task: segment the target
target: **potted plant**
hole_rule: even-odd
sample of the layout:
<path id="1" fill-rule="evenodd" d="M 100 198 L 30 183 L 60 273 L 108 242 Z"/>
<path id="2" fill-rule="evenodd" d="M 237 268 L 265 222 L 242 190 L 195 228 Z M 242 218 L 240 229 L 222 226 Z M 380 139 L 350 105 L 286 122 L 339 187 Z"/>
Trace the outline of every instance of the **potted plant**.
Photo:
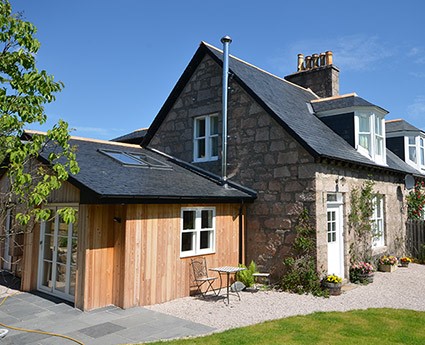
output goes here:
<path id="1" fill-rule="evenodd" d="M 391 255 L 383 255 L 379 260 L 379 270 L 383 272 L 392 272 L 396 269 L 398 262 L 397 258 L 395 256 Z"/>
<path id="2" fill-rule="evenodd" d="M 409 265 L 410 262 L 411 264 L 412 260 L 412 259 L 408 257 L 404 257 L 400 258 L 401 267 L 408 267 Z"/>
<path id="3" fill-rule="evenodd" d="M 322 281 L 322 283 L 323 287 L 329 290 L 329 294 L 332 295 L 336 296 L 341 294 L 342 280 L 342 278 L 336 275 L 332 274 L 330 274 L 325 277 Z"/>
<path id="4" fill-rule="evenodd" d="M 364 261 L 360 261 L 352 264 L 350 268 L 350 281 L 354 283 L 359 283 L 366 284 L 371 283 L 373 282 L 374 274 L 374 270 L 375 270 L 372 264 L 368 262 Z"/>

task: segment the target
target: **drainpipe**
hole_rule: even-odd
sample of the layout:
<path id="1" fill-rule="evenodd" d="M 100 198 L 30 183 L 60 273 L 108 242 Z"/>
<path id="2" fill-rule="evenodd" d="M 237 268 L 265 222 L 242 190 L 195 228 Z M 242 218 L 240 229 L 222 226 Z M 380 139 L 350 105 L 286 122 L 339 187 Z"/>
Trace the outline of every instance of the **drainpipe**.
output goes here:
<path id="1" fill-rule="evenodd" d="M 227 178 L 227 123 L 227 114 L 228 92 L 228 82 L 229 60 L 229 46 L 232 40 L 229 36 L 225 36 L 220 40 L 223 45 L 223 78 L 222 85 L 223 83 L 222 92 L 222 179 L 225 185 L 226 184 Z"/>

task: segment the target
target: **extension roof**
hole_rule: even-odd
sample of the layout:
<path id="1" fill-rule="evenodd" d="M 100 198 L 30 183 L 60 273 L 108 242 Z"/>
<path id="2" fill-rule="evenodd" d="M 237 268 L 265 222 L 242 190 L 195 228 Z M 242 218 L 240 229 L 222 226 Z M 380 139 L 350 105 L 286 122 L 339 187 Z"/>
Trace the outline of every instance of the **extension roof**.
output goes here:
<path id="1" fill-rule="evenodd" d="M 251 201 L 255 199 L 256 195 L 253 191 L 235 184 L 224 186 L 220 183 L 220 178 L 214 175 L 206 173 L 190 165 L 149 149 L 143 149 L 138 145 L 126 144 L 83 138 L 71 137 L 70 144 L 77 147 L 77 160 L 81 171 L 75 175 L 70 175 L 68 181 L 82 191 L 80 203 L 167 203 L 206 202 L 232 202 Z M 158 162 L 161 167 L 131 166 L 123 164 L 103 152 L 104 150 L 129 153 L 147 156 Z M 41 161 L 48 164 L 47 155 L 55 149 L 51 146 L 41 153 Z M 26 134 L 30 136 L 35 131 L 27 131 Z"/>
<path id="2" fill-rule="evenodd" d="M 389 170 L 404 174 L 408 172 L 417 174 L 417 171 L 398 158 L 389 154 L 388 167 L 379 165 L 361 154 L 347 142 L 333 131 L 310 110 L 311 102 L 320 98 L 310 90 L 299 86 L 230 55 L 229 62 L 229 72 L 233 78 L 254 100 L 292 136 L 316 159 L 325 159 L 336 160 L 359 165 L 381 169 Z M 205 56 L 209 56 L 222 67 L 222 51 L 202 41 L 200 46 L 151 125 L 142 143 L 146 148 L 199 64 Z M 371 106 L 375 105 L 359 98 L 349 100 L 355 102 L 360 102 L 364 105 Z"/>
<path id="3" fill-rule="evenodd" d="M 342 95 L 335 96 L 311 101 L 312 106 L 315 113 L 317 113 L 334 110 L 368 107 L 372 107 L 380 109 L 383 113 L 389 113 L 386 110 L 373 104 L 353 93 L 352 94 Z"/>
<path id="4" fill-rule="evenodd" d="M 392 120 L 386 121 L 385 126 L 386 133 L 405 132 L 420 132 L 422 131 L 418 128 L 412 125 L 406 121 L 402 119 L 394 119 L 396 120 Z"/>

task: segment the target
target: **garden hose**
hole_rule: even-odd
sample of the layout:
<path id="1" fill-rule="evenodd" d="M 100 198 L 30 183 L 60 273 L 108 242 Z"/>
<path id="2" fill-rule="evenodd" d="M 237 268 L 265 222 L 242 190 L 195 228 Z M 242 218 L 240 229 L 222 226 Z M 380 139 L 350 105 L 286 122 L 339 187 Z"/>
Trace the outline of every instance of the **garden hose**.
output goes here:
<path id="1" fill-rule="evenodd" d="M 35 333 L 47 335 L 51 336 L 60 337 L 74 342 L 81 345 L 84 345 L 84 343 L 71 337 L 65 335 L 54 333 L 37 330 L 34 330 L 16 327 L 4 324 L 0 322 L 0 326 L 3 327 L 13 330 L 31 333 Z M 3 305 L 9 296 L 5 296 L 0 304 L 0 306 Z M 11 295 L 12 296 L 18 293 L 18 292 L 15 293 Z"/>

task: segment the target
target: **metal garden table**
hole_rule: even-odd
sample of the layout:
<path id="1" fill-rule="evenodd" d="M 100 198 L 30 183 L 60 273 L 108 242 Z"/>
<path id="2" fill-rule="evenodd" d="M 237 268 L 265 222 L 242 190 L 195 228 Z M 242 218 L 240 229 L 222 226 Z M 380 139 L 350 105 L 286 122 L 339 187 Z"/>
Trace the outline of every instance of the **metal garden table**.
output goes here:
<path id="1" fill-rule="evenodd" d="M 223 267 L 210 268 L 210 271 L 215 271 L 219 273 L 220 279 L 220 290 L 222 286 L 222 280 L 221 275 L 225 273 L 227 276 L 227 284 L 226 282 L 227 290 L 227 301 L 229 305 L 229 298 L 230 278 L 230 274 L 235 274 L 240 271 L 246 270 L 247 269 L 242 267 L 228 266 L 221 266 Z M 240 300 L 240 295 L 236 288 L 235 290 Z"/>

